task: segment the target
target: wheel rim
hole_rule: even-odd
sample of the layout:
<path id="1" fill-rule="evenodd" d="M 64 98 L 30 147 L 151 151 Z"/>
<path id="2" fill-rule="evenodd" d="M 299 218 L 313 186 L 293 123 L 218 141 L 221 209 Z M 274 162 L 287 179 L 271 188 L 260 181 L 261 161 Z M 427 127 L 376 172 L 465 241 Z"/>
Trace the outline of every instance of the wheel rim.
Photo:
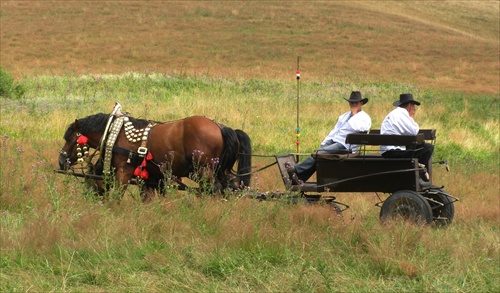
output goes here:
<path id="1" fill-rule="evenodd" d="M 389 196 L 382 206 L 380 214 L 381 219 L 383 220 L 399 218 L 412 221 L 417 224 L 428 223 L 432 222 L 432 211 L 430 206 L 426 199 L 416 192 L 408 190 L 396 192 Z"/>
<path id="2" fill-rule="evenodd" d="M 394 210 L 392 214 L 394 215 L 392 216 L 400 216 L 406 219 L 414 219 L 418 216 L 418 212 L 415 210 L 415 206 L 413 206 L 407 203 L 404 203 L 404 204 L 397 206 Z"/>

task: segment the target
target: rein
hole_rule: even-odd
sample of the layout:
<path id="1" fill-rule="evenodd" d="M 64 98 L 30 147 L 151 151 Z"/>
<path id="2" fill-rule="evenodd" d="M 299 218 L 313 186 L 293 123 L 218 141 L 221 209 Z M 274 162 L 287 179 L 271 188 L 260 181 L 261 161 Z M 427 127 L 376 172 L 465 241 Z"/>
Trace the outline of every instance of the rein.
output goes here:
<path id="1" fill-rule="evenodd" d="M 274 163 L 271 163 L 254 171 L 253 171 L 246 173 L 242 174 L 238 174 L 238 176 L 242 176 L 251 175 L 258 172 L 262 171 L 268 168 L 273 166 L 274 165 L 278 163 L 276 162 L 272 162 Z"/>

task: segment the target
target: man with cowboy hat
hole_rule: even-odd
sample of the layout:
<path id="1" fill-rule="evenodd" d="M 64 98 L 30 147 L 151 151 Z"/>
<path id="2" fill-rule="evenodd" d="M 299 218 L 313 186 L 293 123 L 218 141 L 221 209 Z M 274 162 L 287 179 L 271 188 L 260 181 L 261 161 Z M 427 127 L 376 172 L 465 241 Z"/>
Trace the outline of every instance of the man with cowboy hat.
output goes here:
<path id="1" fill-rule="evenodd" d="M 417 135 L 419 131 L 419 125 L 415 122 L 414 117 L 416 110 L 416 106 L 420 106 L 420 102 L 414 100 L 413 95 L 408 93 L 409 94 L 401 94 L 399 100 L 394 102 L 393 105 L 397 107 L 389 113 L 382 122 L 380 134 L 385 135 Z M 432 144 L 424 143 L 422 145 L 418 145 L 415 150 L 407 150 L 405 146 L 380 146 L 383 157 L 390 158 L 410 158 L 414 157 L 418 158 L 420 163 L 424 164 L 427 170 L 429 170 L 429 161 L 433 153 L 434 147 Z M 427 175 L 425 171 L 420 172 L 420 178 L 424 181 L 421 185 L 429 185 Z"/>
<path id="2" fill-rule="evenodd" d="M 371 126 L 371 119 L 369 115 L 362 110 L 362 106 L 368 102 L 368 98 L 362 98 L 360 91 L 353 91 L 351 94 L 349 99 L 343 98 L 348 102 L 351 110 L 339 116 L 339 118 L 335 126 L 320 144 L 320 149 L 315 152 L 318 154 L 328 154 L 356 152 L 356 151 L 359 146 L 346 144 L 345 142 L 347 134 L 358 132 L 367 132 Z M 298 184 L 298 179 L 304 182 L 308 180 L 313 175 L 316 170 L 316 161 L 312 156 L 309 157 L 301 163 L 294 166 L 286 166 L 290 178 L 294 184 Z"/>

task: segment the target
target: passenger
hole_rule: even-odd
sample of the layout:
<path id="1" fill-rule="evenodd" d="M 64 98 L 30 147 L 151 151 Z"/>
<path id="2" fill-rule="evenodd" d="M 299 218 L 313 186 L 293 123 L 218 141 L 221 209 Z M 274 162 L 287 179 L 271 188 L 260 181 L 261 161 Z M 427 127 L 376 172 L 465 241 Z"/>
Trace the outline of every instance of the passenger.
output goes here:
<path id="1" fill-rule="evenodd" d="M 319 154 L 354 153 L 358 147 L 357 145 L 350 145 L 345 143 L 347 134 L 358 132 L 368 132 L 371 126 L 371 119 L 369 115 L 362 110 L 362 106 L 368 102 L 368 98 L 362 98 L 360 91 L 353 91 L 351 94 L 349 99 L 343 98 L 349 102 L 350 110 L 339 117 L 334 129 L 328 134 L 320 145 L 320 149 L 315 153 Z M 309 157 L 301 163 L 291 167 L 290 164 L 286 164 L 288 174 L 293 184 L 299 184 L 298 180 L 305 182 L 313 175 L 316 170 L 316 160 L 312 156 Z"/>
<path id="2" fill-rule="evenodd" d="M 401 94 L 399 100 L 394 102 L 393 105 L 397 107 L 386 116 L 381 125 L 381 129 L 380 133 L 383 135 L 417 135 L 419 131 L 419 125 L 415 122 L 414 118 L 416 111 L 416 106 L 420 106 L 420 103 L 414 99 L 412 94 Z M 425 165 L 427 171 L 429 168 L 429 161 L 432 156 L 434 149 L 434 145 L 425 142 L 422 144 L 416 146 L 416 149 L 409 149 L 407 150 L 405 146 L 380 146 L 383 158 L 410 158 L 414 157 L 418 158 L 419 162 Z M 420 178 L 425 182 L 421 182 L 421 185 L 430 185 L 428 175 L 425 171 L 420 172 Z"/>

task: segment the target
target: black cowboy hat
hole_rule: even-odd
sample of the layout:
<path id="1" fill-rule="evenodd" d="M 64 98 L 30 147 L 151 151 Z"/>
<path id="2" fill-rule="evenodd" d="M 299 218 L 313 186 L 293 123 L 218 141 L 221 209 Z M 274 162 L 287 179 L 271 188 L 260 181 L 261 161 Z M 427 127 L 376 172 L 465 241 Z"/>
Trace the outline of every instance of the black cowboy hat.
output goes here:
<path id="1" fill-rule="evenodd" d="M 417 104 L 415 105 L 420 105 L 420 102 L 419 102 L 415 100 L 414 99 L 412 94 L 401 94 L 399 100 L 394 102 L 393 101 L 393 105 L 398 107 L 399 106 L 404 105 L 408 103 Z"/>
<path id="2" fill-rule="evenodd" d="M 362 96 L 360 92 L 358 91 L 353 91 L 351 94 L 349 99 L 344 98 L 346 101 L 351 102 L 357 102 L 361 101 L 363 105 L 367 103 L 368 102 L 368 98 L 362 98 Z"/>

